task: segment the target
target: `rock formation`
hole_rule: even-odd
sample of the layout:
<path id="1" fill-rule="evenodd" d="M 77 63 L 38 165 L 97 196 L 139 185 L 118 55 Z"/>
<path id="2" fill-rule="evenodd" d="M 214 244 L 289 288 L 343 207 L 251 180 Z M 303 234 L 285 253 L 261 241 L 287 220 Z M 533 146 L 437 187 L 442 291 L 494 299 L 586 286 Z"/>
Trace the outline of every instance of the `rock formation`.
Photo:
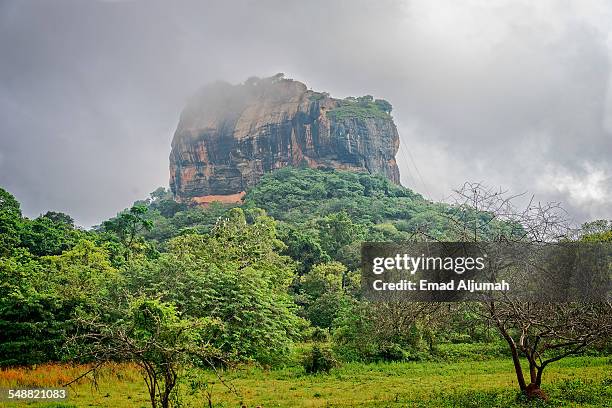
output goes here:
<path id="1" fill-rule="evenodd" d="M 207 203 L 214 201 L 238 202 L 247 188 L 257 183 L 264 173 L 287 166 L 330 167 L 338 169 L 381 174 L 399 184 L 399 172 L 395 159 L 399 146 L 399 135 L 390 115 L 391 105 L 383 100 L 375 100 L 370 96 L 357 98 L 335 99 L 324 93 L 311 91 L 301 82 L 283 78 L 282 73 L 270 78 L 250 78 L 244 84 L 236 85 L 220 82 L 202 88 L 192 99 L 182 113 L 172 143 L 170 158 L 170 186 L 178 202 Z"/>

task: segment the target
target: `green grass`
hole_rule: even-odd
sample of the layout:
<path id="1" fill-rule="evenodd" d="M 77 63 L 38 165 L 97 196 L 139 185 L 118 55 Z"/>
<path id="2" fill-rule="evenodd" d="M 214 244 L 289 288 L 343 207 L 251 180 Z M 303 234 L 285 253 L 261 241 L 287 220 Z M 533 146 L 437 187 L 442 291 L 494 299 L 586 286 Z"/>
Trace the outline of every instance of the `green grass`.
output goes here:
<path id="1" fill-rule="evenodd" d="M 545 373 L 543 388 L 552 398 L 548 403 L 526 403 L 519 398 L 511 362 L 507 359 L 494 359 L 486 361 L 389 363 L 368 364 L 350 363 L 333 370 L 329 375 L 306 375 L 301 367 L 291 367 L 275 370 L 246 366 L 224 373 L 224 380 L 235 387 L 241 397 L 235 395 L 216 379 L 212 373 L 203 373 L 202 377 L 210 381 L 214 407 L 238 407 L 241 401 L 249 407 L 413 407 L 478 407 L 539 406 L 612 407 L 612 360 L 607 357 L 576 357 L 565 359 L 549 367 Z M 126 367 L 123 372 L 115 367 L 113 372 L 102 372 L 98 391 L 85 381 L 75 387 L 66 406 L 139 407 L 148 405 L 144 384 L 133 367 Z M 183 389 L 185 406 L 203 406 L 203 395 L 187 396 L 185 385 Z"/>
<path id="2" fill-rule="evenodd" d="M 506 357 L 510 358 L 510 352 L 508 346 L 504 342 L 498 341 L 497 342 L 485 343 L 461 343 L 457 344 L 445 343 L 439 345 L 431 358 L 435 360 L 452 362 L 456 362 L 470 360 L 487 360 L 497 358 L 502 358 Z"/>
<path id="3" fill-rule="evenodd" d="M 411 363 L 346 364 L 329 375 L 307 376 L 297 369 L 288 369 L 268 372 L 252 369 L 228 376 L 239 389 L 248 390 L 244 395 L 246 401 L 259 403 L 263 406 L 289 407 L 293 406 L 314 407 L 332 406 L 337 407 L 362 406 L 382 407 L 427 406 L 461 406 L 469 400 L 475 399 L 479 406 L 506 406 L 509 400 L 517 400 L 516 381 L 513 374 L 511 360 L 499 360 L 446 363 L 419 362 Z M 603 406 L 603 402 L 612 400 L 611 388 L 602 382 L 607 380 L 611 366 L 608 358 L 572 358 L 550 367 L 545 379 L 545 390 L 551 389 L 552 406 L 562 404 L 566 397 L 573 406 Z M 572 395 L 565 396 L 560 392 L 569 380 L 577 393 L 580 389 L 571 381 L 581 380 L 584 387 L 595 389 L 591 403 L 583 398 L 579 401 L 572 400 Z"/>

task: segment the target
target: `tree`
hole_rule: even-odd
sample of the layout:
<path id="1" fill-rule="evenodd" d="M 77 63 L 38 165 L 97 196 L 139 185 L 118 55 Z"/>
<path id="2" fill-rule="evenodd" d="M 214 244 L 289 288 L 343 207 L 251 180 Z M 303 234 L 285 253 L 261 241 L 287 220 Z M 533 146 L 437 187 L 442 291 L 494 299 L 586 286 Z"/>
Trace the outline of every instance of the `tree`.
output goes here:
<path id="1" fill-rule="evenodd" d="M 151 198 L 152 201 L 159 200 L 163 199 L 168 197 L 169 194 L 172 194 L 164 187 L 158 187 L 158 188 L 149 194 Z"/>
<path id="2" fill-rule="evenodd" d="M 282 252 L 299 262 L 298 271 L 302 274 L 311 269 L 314 265 L 330 261 L 332 259 L 323 251 L 315 233 L 287 225 L 286 224 L 281 233 L 282 239 L 287 248 Z"/>
<path id="3" fill-rule="evenodd" d="M 343 286 L 344 279 L 347 272 L 346 267 L 338 262 L 332 262 L 330 263 L 320 264 L 315 266 L 300 279 L 300 289 L 301 297 L 307 318 L 313 325 L 324 328 L 330 328 L 339 311 L 349 303 L 349 297 L 344 293 Z"/>
<path id="4" fill-rule="evenodd" d="M 285 76 L 285 74 L 280 72 L 271 77 L 272 82 L 278 82 L 283 80 Z"/>
<path id="5" fill-rule="evenodd" d="M 8 256 L 14 248 L 18 246 L 20 242 L 19 235 L 22 219 L 21 211 L 19 202 L 8 192 L 0 187 L 0 256 Z"/>
<path id="6" fill-rule="evenodd" d="M 29 364 L 60 360 L 63 356 L 62 346 L 73 329 L 74 317 L 77 312 L 96 312 L 104 302 L 111 302 L 115 299 L 114 292 L 120 278 L 118 271 L 111 266 L 107 252 L 90 241 L 82 240 L 70 250 L 56 256 L 35 257 L 24 248 L 16 248 L 11 257 L 0 257 L 0 365 Z"/>
<path id="7" fill-rule="evenodd" d="M 257 85 L 261 80 L 262 79 L 256 76 L 250 76 L 245 82 L 244 84 L 251 87 L 253 86 L 257 86 Z"/>
<path id="8" fill-rule="evenodd" d="M 374 98 L 370 95 L 363 95 L 365 96 L 358 97 L 356 98 L 358 103 L 359 104 L 367 107 L 371 103 L 373 102 Z"/>
<path id="9" fill-rule="evenodd" d="M 148 204 L 150 210 L 157 210 L 161 216 L 168 218 L 172 218 L 177 212 L 187 210 L 188 208 L 187 204 L 175 201 L 170 191 L 163 187 L 159 187 L 159 188 L 149 194 L 151 198 Z"/>
<path id="10" fill-rule="evenodd" d="M 51 211 L 47 211 L 42 217 L 49 219 L 55 223 L 60 224 L 64 224 L 70 228 L 74 228 L 75 226 L 73 218 L 69 215 L 61 212 Z"/>
<path id="11" fill-rule="evenodd" d="M 116 218 L 106 221 L 102 225 L 104 230 L 115 234 L 127 250 L 125 253 L 125 259 L 128 260 L 131 255 L 144 243 L 139 234 L 144 231 L 148 230 L 152 227 L 152 223 L 146 216 L 148 209 L 145 205 L 134 205 L 127 211 L 120 213 Z"/>
<path id="12" fill-rule="evenodd" d="M 108 361 L 133 361 L 139 366 L 147 387 L 152 408 L 169 408 L 176 397 L 174 390 L 179 378 L 181 366 L 192 364 L 210 366 L 214 359 L 220 358 L 220 354 L 210 343 L 211 334 L 217 330 L 219 323 L 213 319 L 203 318 L 199 319 L 183 318 L 172 304 L 145 298 L 135 298 L 130 301 L 128 307 L 123 313 L 124 317 L 110 324 L 96 315 L 84 315 L 77 321 L 83 333 L 71 337 L 71 345 L 76 345 L 80 355 L 93 357 L 97 363 L 94 369 Z"/>
<path id="13" fill-rule="evenodd" d="M 361 225 L 353 223 L 350 217 L 344 210 L 340 212 L 331 214 L 318 220 L 317 224 L 319 228 L 320 239 L 321 245 L 325 252 L 335 258 L 342 247 L 360 239 L 365 235 L 365 228 Z"/>
<path id="14" fill-rule="evenodd" d="M 25 220 L 22 225 L 20 236 L 21 245 L 27 248 L 34 255 L 41 256 L 58 255 L 74 246 L 83 233 L 77 230 L 74 230 L 67 220 L 63 218 L 64 214 L 61 216 L 52 215 L 51 217 L 43 216 L 37 218 L 33 220 Z"/>
<path id="15" fill-rule="evenodd" d="M 249 225 L 242 209 L 234 208 L 213 229 L 210 235 L 189 234 L 172 239 L 168 244 L 168 252 L 155 261 L 132 264 L 126 271 L 129 290 L 159 297 L 164 301 L 172 302 L 182 314 L 196 318 L 209 317 L 217 319 L 224 324 L 212 342 L 230 358 L 238 360 L 254 360 L 268 364 L 286 356 L 293 340 L 297 338 L 303 323 L 295 314 L 296 307 L 288 292 L 288 288 L 294 277 L 295 265 L 288 257 L 278 254 L 285 246 L 276 237 L 275 222 L 267 216 L 259 216 Z"/>
<path id="16" fill-rule="evenodd" d="M 579 303 L 575 302 L 564 304 L 542 303 L 511 301 L 498 301 L 487 304 L 489 316 L 510 347 L 519 386 L 528 396 L 546 398 L 545 394 L 541 391 L 542 377 L 544 370 L 549 364 L 571 355 L 577 354 L 592 345 L 609 340 L 612 329 L 612 322 L 609 317 L 612 312 L 612 305 L 608 303 Z M 522 370 L 519 354 L 527 359 L 529 371 L 529 383 L 524 377 Z"/>
<path id="17" fill-rule="evenodd" d="M 116 296 L 113 296 L 118 288 L 122 278 L 118 270 L 112 265 L 108 251 L 96 245 L 91 241 L 83 239 L 76 244 L 71 250 L 64 252 L 60 255 L 43 258 L 46 263 L 47 282 L 54 285 L 63 302 L 73 308 L 83 310 L 96 310 L 101 303 L 107 301 L 113 301 Z"/>
<path id="18" fill-rule="evenodd" d="M 35 364 L 60 358 L 60 350 L 65 337 L 68 317 L 62 301 L 54 286 L 49 283 L 43 265 L 23 248 L 14 249 L 13 257 L 0 257 L 0 366 Z"/>
<path id="19" fill-rule="evenodd" d="M 479 304 L 482 316 L 492 322 L 509 346 L 520 391 L 531 397 L 548 398 L 541 388 L 543 372 L 548 365 L 570 355 L 577 354 L 594 344 L 609 341 L 612 334 L 612 302 L 597 303 L 577 302 L 560 303 L 542 302 L 529 302 L 502 298 Z M 480 242 L 486 240 L 508 242 L 535 243 L 559 242 L 570 239 L 573 233 L 560 206 L 554 203 L 543 204 L 530 201 L 525 208 L 519 209 L 513 204 L 517 196 L 510 196 L 506 192 L 490 189 L 478 183 L 466 183 L 456 194 L 456 211 L 450 219 L 456 235 L 465 241 Z M 522 368 L 521 356 L 527 359 L 530 379 L 525 379 Z"/>
<path id="20" fill-rule="evenodd" d="M 4 189 L 0 188 L 0 212 L 9 214 L 15 217 L 21 217 L 21 213 L 20 206 L 19 202 L 16 200 L 14 196 Z"/>

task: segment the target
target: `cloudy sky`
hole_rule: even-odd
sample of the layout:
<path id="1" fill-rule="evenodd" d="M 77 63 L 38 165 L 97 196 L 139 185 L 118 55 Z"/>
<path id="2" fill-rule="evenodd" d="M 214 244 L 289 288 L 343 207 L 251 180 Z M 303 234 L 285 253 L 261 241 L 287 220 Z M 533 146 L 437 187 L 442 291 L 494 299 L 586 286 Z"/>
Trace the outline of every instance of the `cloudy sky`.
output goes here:
<path id="1" fill-rule="evenodd" d="M 0 0 L 0 184 L 20 200 L 25 214 L 32 217 L 51 209 L 69 213 L 84 227 L 101 222 L 161 185 L 167 186 L 170 143 L 181 110 L 189 96 L 203 84 L 219 79 L 240 83 L 251 75 L 268 76 L 279 72 L 338 97 L 369 94 L 391 101 L 403 144 L 398 155 L 403 184 L 437 201 L 465 181 L 478 181 L 520 192 L 529 191 L 542 201 L 561 201 L 577 222 L 595 218 L 612 218 L 612 4 L 608 1 L 447 0 L 385 1 L 178 1 Z"/>

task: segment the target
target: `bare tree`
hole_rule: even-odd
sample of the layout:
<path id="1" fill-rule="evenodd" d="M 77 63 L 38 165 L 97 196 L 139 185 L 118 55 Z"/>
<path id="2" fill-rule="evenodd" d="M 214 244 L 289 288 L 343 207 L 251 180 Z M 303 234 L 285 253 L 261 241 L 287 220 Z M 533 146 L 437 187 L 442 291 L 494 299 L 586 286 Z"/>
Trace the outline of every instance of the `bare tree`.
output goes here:
<path id="1" fill-rule="evenodd" d="M 612 335 L 612 304 L 608 301 L 598 303 L 576 302 L 561 303 L 545 302 L 529 302 L 505 298 L 479 303 L 480 314 L 494 325 L 509 346 L 520 390 L 529 397 L 548 398 L 541 388 L 543 371 L 548 365 L 565 357 L 579 353 L 589 346 L 599 343 L 609 342 Z M 491 189 L 479 183 L 466 183 L 456 193 L 453 210 L 448 217 L 458 240 L 482 242 L 552 243 L 575 238 L 575 231 L 570 226 L 565 211 L 556 203 L 540 203 L 521 195 L 510 195 L 505 191 Z M 521 357 L 526 359 L 529 374 L 528 381 L 523 373 Z M 525 202 L 521 208 L 515 204 L 520 200 Z"/>

